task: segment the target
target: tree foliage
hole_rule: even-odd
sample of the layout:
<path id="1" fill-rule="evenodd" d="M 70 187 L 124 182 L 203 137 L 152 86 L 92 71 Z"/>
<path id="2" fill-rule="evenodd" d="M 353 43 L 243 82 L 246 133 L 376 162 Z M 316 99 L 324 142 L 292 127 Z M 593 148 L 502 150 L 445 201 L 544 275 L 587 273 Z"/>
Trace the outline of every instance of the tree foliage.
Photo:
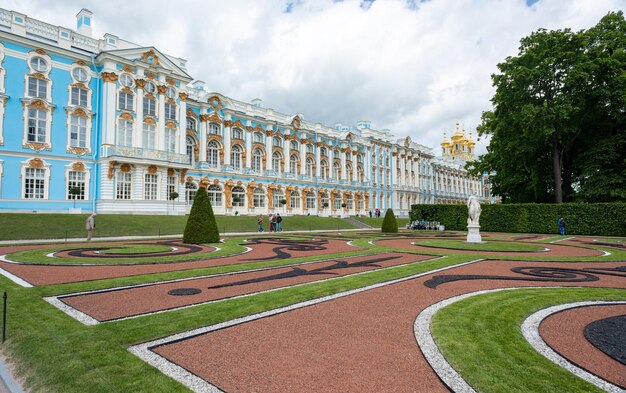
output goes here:
<path id="1" fill-rule="evenodd" d="M 608 14 L 594 27 L 586 31 L 574 32 L 568 29 L 552 31 L 541 29 L 522 39 L 518 55 L 510 57 L 498 65 L 500 73 L 491 76 L 496 90 L 492 99 L 494 110 L 483 113 L 482 122 L 478 129 L 479 135 L 489 135 L 491 139 L 486 154 L 467 166 L 473 173 L 496 172 L 492 179 L 494 193 L 502 196 L 504 201 L 522 203 L 526 202 L 599 201 L 605 202 L 626 200 L 626 52 L 626 24 L 622 12 Z"/>
<path id="2" fill-rule="evenodd" d="M 397 221 L 392 209 L 388 208 L 386 212 L 383 220 L 381 228 L 381 232 L 386 233 L 398 233 L 398 226 Z"/>
<path id="3" fill-rule="evenodd" d="M 215 243 L 219 242 L 219 235 L 216 222 L 211 205 L 204 187 L 199 187 L 194 197 L 193 203 L 183 235 L 183 242 L 189 244 L 194 244 Z"/>

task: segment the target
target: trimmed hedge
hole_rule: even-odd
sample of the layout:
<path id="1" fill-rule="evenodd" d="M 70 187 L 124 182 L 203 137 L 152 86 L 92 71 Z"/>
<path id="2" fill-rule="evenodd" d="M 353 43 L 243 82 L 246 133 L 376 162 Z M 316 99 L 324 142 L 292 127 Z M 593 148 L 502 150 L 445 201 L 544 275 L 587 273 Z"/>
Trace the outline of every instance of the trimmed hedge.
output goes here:
<path id="1" fill-rule="evenodd" d="M 398 226 L 397 221 L 392 209 L 387 209 L 387 210 L 383 220 L 381 228 L 381 232 L 386 233 L 398 233 Z"/>
<path id="2" fill-rule="evenodd" d="M 563 216 L 566 227 L 566 234 L 585 235 L 626 236 L 626 203 L 567 203 L 565 204 L 489 204 L 481 205 L 482 211 L 480 218 L 481 230 L 497 232 L 558 234 L 557 219 Z M 467 230 L 467 207 L 463 205 L 421 205 L 412 205 L 410 216 L 412 220 L 438 221 L 449 230 Z"/>
<path id="3" fill-rule="evenodd" d="M 194 197 L 193 203 L 183 235 L 183 242 L 189 244 L 195 244 L 214 243 L 219 242 L 219 234 L 217 231 L 217 227 L 213 213 L 205 187 L 199 187 Z M 217 233 L 217 239 L 214 235 Z"/>

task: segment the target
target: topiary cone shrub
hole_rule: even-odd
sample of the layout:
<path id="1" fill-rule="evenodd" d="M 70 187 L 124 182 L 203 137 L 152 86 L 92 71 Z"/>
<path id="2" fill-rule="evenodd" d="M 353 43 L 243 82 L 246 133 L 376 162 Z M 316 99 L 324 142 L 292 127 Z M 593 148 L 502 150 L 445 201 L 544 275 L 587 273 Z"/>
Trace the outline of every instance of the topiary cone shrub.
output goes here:
<path id="1" fill-rule="evenodd" d="M 219 232 L 214 214 L 211 203 L 207 196 L 207 208 L 209 217 L 207 223 L 209 234 L 209 238 L 208 243 L 219 243 L 220 239 Z"/>
<path id="2" fill-rule="evenodd" d="M 384 233 L 398 233 L 398 226 L 397 221 L 392 209 L 390 207 L 386 212 L 382 223 L 381 232 Z"/>
<path id="3" fill-rule="evenodd" d="M 204 187 L 199 187 L 195 195 L 192 207 L 188 218 L 183 237 L 183 242 L 189 244 L 199 244 L 215 242 L 219 241 L 219 234 L 216 241 L 212 232 L 217 233 L 217 228 L 206 190 Z M 210 220 L 212 221 L 214 230 L 211 230 Z"/>

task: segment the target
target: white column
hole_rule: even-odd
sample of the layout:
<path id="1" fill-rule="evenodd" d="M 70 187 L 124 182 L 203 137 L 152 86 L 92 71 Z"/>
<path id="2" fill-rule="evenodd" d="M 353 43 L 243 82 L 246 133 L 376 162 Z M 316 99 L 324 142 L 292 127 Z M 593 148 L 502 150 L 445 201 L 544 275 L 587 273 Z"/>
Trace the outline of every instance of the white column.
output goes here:
<path id="1" fill-rule="evenodd" d="M 156 146 L 157 150 L 165 150 L 164 129 L 165 131 L 165 93 L 158 93 L 158 106 L 159 106 L 158 110 L 157 135 L 157 141 Z"/>
<path id="2" fill-rule="evenodd" d="M 393 185 L 397 185 L 398 183 L 397 174 L 397 170 L 396 165 L 397 167 L 396 159 L 397 161 L 397 157 L 398 156 L 394 157 L 391 151 L 389 151 L 388 154 L 390 163 L 391 173 L 391 184 Z"/>
<path id="3" fill-rule="evenodd" d="M 304 143 L 300 143 L 300 161 L 301 165 L 300 170 L 300 175 L 305 175 L 306 173 L 306 144 Z"/>
<path id="4" fill-rule="evenodd" d="M 360 183 L 360 179 L 358 179 L 358 173 L 357 169 L 358 163 L 358 156 L 354 154 L 352 154 L 352 167 L 353 175 L 352 178 L 354 179 L 352 180 Z M 355 207 L 356 205 L 356 200 L 355 202 Z"/>
<path id="5" fill-rule="evenodd" d="M 199 147 L 198 145 L 199 151 L 199 162 L 206 162 L 207 158 L 207 122 L 203 120 L 204 115 L 200 115 L 199 120 L 200 118 L 199 124 L 200 128 Z"/>
<path id="6" fill-rule="evenodd" d="M 103 140 L 106 144 L 115 145 L 115 131 L 116 129 L 115 114 L 117 106 L 116 97 L 116 86 L 115 82 L 103 82 L 103 95 L 104 101 L 101 106 L 106 110 L 102 118 L 102 130 L 104 131 Z M 137 116 L 136 123 L 142 123 L 142 119 Z"/>
<path id="7" fill-rule="evenodd" d="M 284 173 L 290 173 L 290 141 L 287 140 L 283 138 L 283 149 L 284 169 Z"/>
<path id="8" fill-rule="evenodd" d="M 271 136 L 266 132 L 266 144 L 265 142 L 266 150 L 266 165 L 265 170 L 271 170 L 272 168 L 271 163 L 272 165 L 272 141 L 273 137 Z M 269 124 L 266 129 L 268 131 L 272 131 L 272 128 Z"/>
<path id="9" fill-rule="evenodd" d="M 227 166 L 231 164 L 231 127 L 226 126 L 223 131 L 224 153 L 224 160 L 223 165 Z M 226 113 L 225 117 L 225 121 L 231 121 L 231 115 Z M 247 154 L 251 154 L 248 151 Z"/>
<path id="10" fill-rule="evenodd" d="M 321 147 L 317 146 L 317 142 L 316 140 L 315 151 L 315 176 L 319 178 L 320 177 L 321 169 L 321 163 L 320 148 Z"/>
<path id="11" fill-rule="evenodd" d="M 180 154 L 186 154 L 186 100 L 181 99 L 179 100 L 178 117 L 179 124 L 178 129 L 178 147 L 176 151 Z"/>
<path id="12" fill-rule="evenodd" d="M 250 169 L 251 168 L 252 156 L 252 135 L 250 132 L 247 136 L 246 141 L 246 146 L 245 144 L 247 154 L 246 155 L 246 159 L 244 164 L 246 168 Z"/>
<path id="13" fill-rule="evenodd" d="M 133 147 L 143 147 L 143 121 L 144 117 L 143 112 L 143 89 L 137 86 L 136 99 L 136 121 L 134 125 L 133 134 L 133 139 L 132 143 Z"/>
<path id="14" fill-rule="evenodd" d="M 341 169 L 341 180 L 347 180 L 348 176 L 347 177 L 346 164 L 346 156 L 345 152 L 341 151 L 340 150 Z"/>
<path id="15" fill-rule="evenodd" d="M 6 99 L 0 98 L 0 145 L 4 144 L 3 134 L 4 126 L 3 128 L 4 120 L 4 116 L 6 101 Z M 3 81 L 3 77 L 1 73 L 0 74 L 0 81 Z M 91 150 L 95 147 L 90 144 L 90 150 Z M 1 87 L 0 86 L 0 91 L 2 91 Z"/>

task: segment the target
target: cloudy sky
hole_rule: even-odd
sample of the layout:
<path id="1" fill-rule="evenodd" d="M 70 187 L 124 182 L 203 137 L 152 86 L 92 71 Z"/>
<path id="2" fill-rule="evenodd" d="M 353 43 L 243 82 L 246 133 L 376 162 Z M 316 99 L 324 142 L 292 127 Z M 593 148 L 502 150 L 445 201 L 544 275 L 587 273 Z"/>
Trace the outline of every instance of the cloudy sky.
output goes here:
<path id="1" fill-rule="evenodd" d="M 577 30 L 591 27 L 608 12 L 626 9 L 626 0 L 382 0 L 372 1 L 295 0 L 218 1 L 196 0 L 81 0 L 2 0 L 0 7 L 18 11 L 53 24 L 74 27 L 76 14 L 83 6 L 94 12 L 94 37 L 99 38 L 107 32 L 141 45 L 154 46 L 165 53 L 188 59 L 188 70 L 193 77 L 205 81 L 209 89 L 246 102 L 261 97 L 263 105 L 287 114 L 303 113 L 305 119 L 331 125 L 335 123 L 354 124 L 359 120 L 371 120 L 373 128 L 390 130 L 399 137 L 409 135 L 414 140 L 437 149 L 444 129 L 450 131 L 458 119 L 468 130 L 475 129 L 482 112 L 491 108 L 490 99 L 493 93 L 490 76 L 505 57 L 516 54 L 520 39 L 538 28 L 556 29 L 568 27 Z M 478 152 L 485 151 L 486 141 L 479 141 Z"/>

